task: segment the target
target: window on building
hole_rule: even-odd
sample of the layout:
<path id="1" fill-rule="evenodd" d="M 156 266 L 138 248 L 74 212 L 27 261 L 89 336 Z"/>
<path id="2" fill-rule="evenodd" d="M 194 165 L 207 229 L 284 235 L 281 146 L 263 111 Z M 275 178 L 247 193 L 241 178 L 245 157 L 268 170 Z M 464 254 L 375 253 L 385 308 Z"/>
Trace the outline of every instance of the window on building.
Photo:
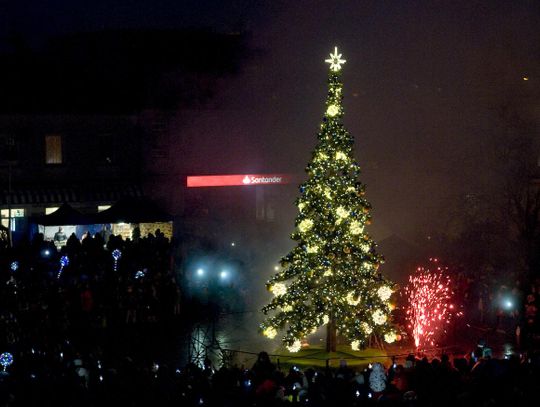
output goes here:
<path id="1" fill-rule="evenodd" d="M 46 208 L 45 209 L 45 214 L 48 215 L 54 212 L 60 208 L 58 207 L 48 207 Z"/>
<path id="2" fill-rule="evenodd" d="M 25 210 L 22 208 L 14 208 L 12 209 L 11 210 L 11 230 L 15 232 L 16 226 L 15 228 L 16 222 L 15 224 L 14 218 L 20 218 L 25 216 Z M 9 210 L 7 209 L 1 209 L 0 211 L 1 225 L 7 228 L 9 225 Z"/>
<path id="3" fill-rule="evenodd" d="M 63 160 L 62 153 L 62 139 L 61 135 L 55 134 L 50 134 L 45 136 L 45 164 L 62 164 Z"/>
<path id="4" fill-rule="evenodd" d="M 101 212 L 110 208 L 112 206 L 110 205 L 99 205 L 98 208 L 98 212 Z"/>
<path id="5" fill-rule="evenodd" d="M 0 134 L 0 164 L 16 163 L 18 157 L 17 150 L 17 145 L 15 141 L 15 136 L 13 135 Z"/>

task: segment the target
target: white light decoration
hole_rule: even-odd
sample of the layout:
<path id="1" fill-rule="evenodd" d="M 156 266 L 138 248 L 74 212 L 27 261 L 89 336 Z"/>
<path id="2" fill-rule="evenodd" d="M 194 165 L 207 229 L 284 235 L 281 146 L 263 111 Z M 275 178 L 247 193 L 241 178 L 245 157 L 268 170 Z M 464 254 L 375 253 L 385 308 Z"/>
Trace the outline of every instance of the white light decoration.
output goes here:
<path id="1" fill-rule="evenodd" d="M 375 310 L 372 315 L 372 318 L 375 324 L 379 325 L 383 325 L 387 320 L 387 317 L 381 310 L 377 309 L 379 310 Z"/>
<path id="2" fill-rule="evenodd" d="M 333 105 L 329 105 L 326 112 L 328 116 L 332 117 L 336 116 L 339 112 L 339 108 L 336 105 L 332 104 Z"/>
<path id="3" fill-rule="evenodd" d="M 363 225 L 358 221 L 352 221 L 350 225 L 350 230 L 351 234 L 356 235 L 358 235 L 362 233 L 364 229 Z"/>
<path id="4" fill-rule="evenodd" d="M 301 211 L 305 208 L 306 204 L 302 202 L 303 203 L 299 203 L 298 206 L 299 210 Z"/>
<path id="5" fill-rule="evenodd" d="M 338 49 L 339 48 L 335 47 L 334 54 L 330 53 L 330 59 L 325 60 L 325 62 L 330 64 L 330 70 L 334 72 L 336 72 L 340 71 L 341 67 L 341 65 L 345 63 L 347 61 L 343 59 L 341 59 L 342 55 L 343 54 L 338 54 Z"/>
<path id="6" fill-rule="evenodd" d="M 285 305 L 282 307 L 282 311 L 285 312 L 289 312 L 293 310 L 293 307 L 290 305 Z"/>
<path id="7" fill-rule="evenodd" d="M 349 305 L 353 305 L 353 306 L 357 305 L 360 301 L 360 296 L 356 296 L 354 292 L 352 291 L 348 293 L 346 297 L 346 300 Z"/>
<path id="8" fill-rule="evenodd" d="M 337 153 L 336 151 L 335 159 L 337 160 L 341 160 L 346 161 L 347 159 L 347 155 L 344 153 L 340 151 L 338 151 Z"/>
<path id="9" fill-rule="evenodd" d="M 286 293 L 287 289 L 286 285 L 282 283 L 275 283 L 275 284 L 271 286 L 270 290 L 274 295 L 279 296 L 283 295 Z"/>
<path id="10" fill-rule="evenodd" d="M 275 328 L 271 327 L 267 327 L 263 332 L 264 335 L 270 339 L 273 339 L 277 334 L 277 332 Z"/>
<path id="11" fill-rule="evenodd" d="M 292 353 L 296 353 L 296 352 L 300 351 L 301 347 L 301 341 L 299 340 L 295 340 L 292 345 L 291 345 L 287 347 L 288 351 Z"/>
<path id="12" fill-rule="evenodd" d="M 298 227 L 300 231 L 301 232 L 305 232 L 310 230 L 313 226 L 313 221 L 310 219 L 304 219 L 299 223 Z"/>
<path id="13" fill-rule="evenodd" d="M 312 254 L 317 253 L 319 248 L 317 248 L 319 247 L 315 245 L 313 246 L 307 246 L 306 250 L 308 254 L 309 253 Z"/>
<path id="14" fill-rule="evenodd" d="M 371 248 L 369 244 L 366 243 L 361 245 L 360 246 L 362 250 L 362 251 L 366 253 L 370 251 Z"/>
<path id="15" fill-rule="evenodd" d="M 331 269 L 327 269 L 323 274 L 324 277 L 328 277 L 333 275 L 333 273 Z"/>
<path id="16" fill-rule="evenodd" d="M 354 340 L 356 341 L 351 342 L 351 349 L 354 351 L 359 351 L 360 343 L 360 341 L 358 340 Z"/>
<path id="17" fill-rule="evenodd" d="M 390 287 L 386 286 L 381 286 L 377 291 L 377 293 L 379 297 L 382 301 L 386 301 L 391 297 L 392 291 Z"/>
<path id="18" fill-rule="evenodd" d="M 344 207 L 341 206 L 337 208 L 336 211 L 337 216 L 341 218 L 345 218 L 349 216 L 349 211 L 344 208 Z"/>
<path id="19" fill-rule="evenodd" d="M 349 187 L 345 190 L 348 192 L 354 192 L 356 191 L 355 187 L 350 186 L 351 187 Z"/>
<path id="20" fill-rule="evenodd" d="M 324 160 L 328 158 L 328 156 L 323 152 L 319 152 L 317 156 L 318 159 L 320 160 Z"/>
<path id="21" fill-rule="evenodd" d="M 324 189 L 324 194 L 327 199 L 332 199 L 331 190 L 331 189 L 327 187 L 327 188 Z"/>
<path id="22" fill-rule="evenodd" d="M 372 327 L 367 323 L 366 322 L 362 322 L 360 325 L 362 330 L 368 335 L 370 335 L 373 331 Z"/>
<path id="23" fill-rule="evenodd" d="M 369 269 L 372 267 L 372 264 L 366 261 L 364 262 L 362 263 L 364 264 L 362 264 L 364 268 Z"/>
<path id="24" fill-rule="evenodd" d="M 324 315 L 322 319 L 324 325 L 328 324 L 329 320 L 330 320 L 328 316 L 329 315 Z"/>
<path id="25" fill-rule="evenodd" d="M 391 332 L 386 334 L 385 333 L 384 338 L 385 342 L 390 343 L 396 342 L 397 336 L 394 332 Z"/>

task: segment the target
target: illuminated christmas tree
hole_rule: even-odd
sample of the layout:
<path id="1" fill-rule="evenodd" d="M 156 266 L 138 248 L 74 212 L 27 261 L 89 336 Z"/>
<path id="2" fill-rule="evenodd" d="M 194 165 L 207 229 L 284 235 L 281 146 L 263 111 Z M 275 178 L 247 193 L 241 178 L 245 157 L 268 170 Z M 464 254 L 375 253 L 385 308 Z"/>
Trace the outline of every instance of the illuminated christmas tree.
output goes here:
<path id="1" fill-rule="evenodd" d="M 366 344 L 370 336 L 375 334 L 389 342 L 396 340 L 390 324 L 392 284 L 384 280 L 378 270 L 383 259 L 376 251 L 376 245 L 364 228 L 370 221 L 370 205 L 365 197 L 365 187 L 358 179 L 360 168 L 353 155 L 353 139 L 341 123 L 343 118 L 341 68 L 344 62 L 336 47 L 334 52 L 326 62 L 330 64 L 329 75 L 329 88 L 325 112 L 317 144 L 306 170 L 309 176 L 307 181 L 300 186 L 301 195 L 296 202 L 299 212 L 295 222 L 296 230 L 291 236 L 297 243 L 296 247 L 281 260 L 281 270 L 268 281 L 267 286 L 274 296 L 271 302 L 262 309 L 267 316 L 261 327 L 263 334 L 273 339 L 281 329 L 285 331 L 283 341 L 290 351 L 298 351 L 302 340 L 323 325 L 327 325 L 327 351 L 336 351 L 337 332 L 349 342 L 354 351 Z"/>

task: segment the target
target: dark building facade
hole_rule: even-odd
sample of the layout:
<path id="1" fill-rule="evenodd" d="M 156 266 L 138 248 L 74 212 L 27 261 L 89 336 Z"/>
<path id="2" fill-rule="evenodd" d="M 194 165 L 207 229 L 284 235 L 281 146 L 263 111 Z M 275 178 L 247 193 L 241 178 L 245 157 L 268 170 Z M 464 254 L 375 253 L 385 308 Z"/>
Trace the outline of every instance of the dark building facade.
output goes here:
<path id="1" fill-rule="evenodd" d="M 141 196 L 141 132 L 134 116 L 86 115 L 0 115 L 0 204 L 2 225 L 7 228 L 10 223 L 15 240 L 25 233 L 29 217 L 53 212 L 63 203 L 68 203 L 84 212 L 91 213 L 104 209 L 124 196 Z"/>

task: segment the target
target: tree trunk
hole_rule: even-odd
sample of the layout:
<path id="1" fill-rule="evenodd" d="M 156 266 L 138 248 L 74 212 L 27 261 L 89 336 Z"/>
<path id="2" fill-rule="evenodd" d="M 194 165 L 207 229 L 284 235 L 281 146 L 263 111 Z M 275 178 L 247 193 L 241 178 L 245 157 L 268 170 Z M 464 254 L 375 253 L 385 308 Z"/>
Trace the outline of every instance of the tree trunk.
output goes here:
<path id="1" fill-rule="evenodd" d="M 337 338 L 336 325 L 335 321 L 333 317 L 330 317 L 330 319 L 327 325 L 326 351 L 329 352 L 336 352 Z"/>

